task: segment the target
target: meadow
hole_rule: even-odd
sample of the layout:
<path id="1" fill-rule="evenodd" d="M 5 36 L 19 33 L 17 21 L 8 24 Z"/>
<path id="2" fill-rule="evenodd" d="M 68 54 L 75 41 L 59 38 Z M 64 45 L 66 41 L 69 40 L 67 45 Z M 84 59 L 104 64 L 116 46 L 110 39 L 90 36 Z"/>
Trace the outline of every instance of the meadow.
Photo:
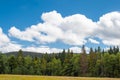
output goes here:
<path id="1" fill-rule="evenodd" d="M 0 80 L 120 80 L 120 78 L 102 78 L 88 77 L 70 77 L 56 76 L 40 76 L 26 75 L 0 75 Z"/>

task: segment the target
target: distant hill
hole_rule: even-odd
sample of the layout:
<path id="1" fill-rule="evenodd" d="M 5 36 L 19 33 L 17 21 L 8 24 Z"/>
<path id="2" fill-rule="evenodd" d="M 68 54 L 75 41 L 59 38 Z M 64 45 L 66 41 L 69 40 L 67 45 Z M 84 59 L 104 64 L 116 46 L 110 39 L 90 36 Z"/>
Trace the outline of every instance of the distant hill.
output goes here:
<path id="1" fill-rule="evenodd" d="M 25 56 L 29 56 L 28 55 L 32 57 L 41 57 L 42 55 L 42 53 L 33 52 L 23 51 L 23 55 Z M 17 56 L 17 52 L 18 54 L 17 50 L 16 52 L 13 52 L 3 53 L 8 56 L 13 55 Z"/>

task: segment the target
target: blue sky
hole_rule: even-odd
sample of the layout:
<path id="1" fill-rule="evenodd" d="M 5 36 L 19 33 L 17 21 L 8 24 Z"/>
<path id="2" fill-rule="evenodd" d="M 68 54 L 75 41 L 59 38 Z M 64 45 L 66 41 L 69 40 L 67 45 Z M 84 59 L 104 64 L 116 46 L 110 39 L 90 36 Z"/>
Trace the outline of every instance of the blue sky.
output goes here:
<path id="1" fill-rule="evenodd" d="M 18 0 L 9 0 L 11 1 L 5 0 L 0 0 L 0 26 L 2 31 L 1 33 L 2 37 L 3 35 L 9 40 L 3 41 L 1 39 L 0 46 L 1 44 L 0 50 L 4 52 L 6 51 L 3 49 L 7 49 L 8 51 L 12 51 L 11 44 L 12 46 L 12 47 L 16 47 L 15 49 L 23 48 L 24 50 L 28 50 L 32 48 L 38 48 L 38 53 L 41 49 L 45 48 L 49 49 L 50 52 L 52 47 L 57 50 L 58 49 L 69 48 L 76 49 L 74 50 L 79 49 L 80 46 L 84 44 L 89 48 L 90 47 L 95 47 L 100 46 L 104 48 L 105 48 L 112 45 L 120 45 L 119 38 L 119 32 L 112 32 L 112 30 L 114 31 L 119 29 L 120 25 L 120 4 L 120 0 Z M 36 25 L 37 28 L 37 24 L 41 23 L 43 27 L 44 26 L 50 24 L 51 27 L 51 23 L 52 22 L 47 22 L 48 18 L 52 14 L 57 16 L 62 15 L 60 16 L 64 19 L 63 22 L 59 22 L 62 23 L 58 25 L 56 29 L 57 31 L 59 27 L 61 31 L 62 29 L 63 34 L 70 34 L 76 37 L 76 36 L 80 33 L 75 30 L 74 26 L 76 26 L 75 22 L 77 22 L 74 18 L 75 16 L 79 17 L 78 22 L 78 26 L 77 24 L 78 29 L 83 29 L 82 32 L 83 35 L 80 35 L 81 37 L 71 40 L 59 37 L 56 37 L 56 35 L 53 37 L 50 32 L 46 32 L 46 30 L 43 30 L 42 33 L 46 33 L 46 35 L 51 35 L 46 38 L 48 39 L 52 39 L 52 41 L 47 41 L 43 39 L 39 39 L 32 35 L 32 39 L 34 39 L 34 41 L 26 39 L 20 37 L 26 35 L 27 31 L 26 29 L 30 27 L 29 32 L 32 31 L 31 25 Z M 106 25 L 110 23 L 104 22 L 107 18 L 109 22 L 112 19 L 114 25 Z M 89 36 L 87 30 L 82 26 L 84 26 L 88 27 L 88 32 L 89 30 L 90 29 L 92 31 Z M 10 44 L 10 50 L 4 45 L 6 44 Z M 88 23 L 84 24 L 81 23 L 85 21 L 89 21 L 87 22 L 91 24 L 85 25 Z M 109 33 L 108 28 L 108 27 L 114 27 Z M 95 28 L 91 29 L 87 26 L 91 26 L 95 25 Z M 106 35 L 102 34 L 104 31 L 108 32 Z M 85 15 L 85 20 L 80 19 L 84 17 Z M 80 38 L 81 39 L 80 41 L 84 43 L 82 43 L 78 42 Z M 68 25 L 73 25 L 73 27 L 72 28 Z M 115 20 L 116 21 L 118 22 L 114 24 Z M 100 26 L 102 26 L 102 30 L 101 28 L 99 29 Z M 50 18 L 52 20 L 54 16 Z M 64 18 L 68 17 L 68 20 Z M 66 23 L 70 21 L 72 23 Z M 53 31 L 54 33 L 54 27 L 53 29 L 52 27 Z M 112 38 L 114 40 L 109 40 Z M 61 24 L 62 24 L 62 28 L 61 29 Z M 52 25 L 52 26 L 56 26 L 57 25 Z M 41 34 L 41 31 L 37 31 L 40 32 Z M 75 15 L 78 14 L 80 15 Z M 42 17 L 43 14 L 43 19 Z M 107 16 L 102 16 L 105 15 Z M 117 14 L 117 19 L 116 17 Z M 66 27 L 65 29 L 63 28 Z M 47 29 L 49 28 L 44 28 Z"/>

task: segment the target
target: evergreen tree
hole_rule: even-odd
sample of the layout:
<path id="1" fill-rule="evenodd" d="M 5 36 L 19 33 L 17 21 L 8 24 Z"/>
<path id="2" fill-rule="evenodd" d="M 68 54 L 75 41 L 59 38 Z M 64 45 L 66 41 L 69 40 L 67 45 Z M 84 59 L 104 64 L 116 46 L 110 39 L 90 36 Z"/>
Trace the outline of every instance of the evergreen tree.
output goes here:
<path id="1" fill-rule="evenodd" d="M 108 51 L 109 54 L 113 54 L 113 50 L 111 46 L 110 49 Z"/>
<path id="2" fill-rule="evenodd" d="M 41 64 L 40 62 L 41 66 L 40 64 L 41 72 L 44 76 L 45 75 L 47 74 L 46 69 L 47 71 L 47 62 L 45 58 L 43 56 L 41 59 Z"/>
<path id="3" fill-rule="evenodd" d="M 30 57 L 29 55 L 24 58 L 25 62 L 24 66 L 25 68 L 25 73 L 28 74 L 34 74 L 32 73 L 31 72 L 31 67 L 33 67 L 32 62 L 32 57 Z"/>
<path id="4" fill-rule="evenodd" d="M 90 48 L 89 57 L 89 72 L 91 76 L 94 76 L 95 74 L 95 67 L 97 59 L 97 55 L 96 54 L 93 50 L 94 49 Z"/>
<path id="5" fill-rule="evenodd" d="M 4 62 L 3 58 L 3 54 L 0 53 L 0 74 L 3 74 L 4 72 L 5 65 Z"/>
<path id="6" fill-rule="evenodd" d="M 101 50 L 100 46 L 95 52 L 91 47 L 88 55 L 86 52 L 85 47 L 83 44 L 81 54 L 73 54 L 73 52 L 68 49 L 69 50 L 65 52 L 65 48 L 62 53 L 56 54 L 47 54 L 47 53 L 42 55 L 42 57 L 36 57 L 24 56 L 22 50 L 19 50 L 17 56 L 11 55 L 7 57 L 6 54 L 4 54 L 0 53 L 0 74 L 23 74 L 28 75 L 26 74 L 35 75 L 51 75 L 56 76 L 60 75 L 65 76 L 84 76 L 105 77 L 120 77 L 120 56 L 119 47 L 110 47 L 110 50 L 109 48 L 108 52 L 101 51 Z"/>
<path id="7" fill-rule="evenodd" d="M 17 64 L 15 56 L 11 55 L 8 59 L 8 64 L 10 69 L 10 73 L 13 73 L 13 71 L 17 66 Z"/>
<path id="8" fill-rule="evenodd" d="M 18 51 L 17 58 L 17 64 L 18 66 L 17 67 L 21 70 L 21 74 L 24 74 L 26 70 L 25 67 L 25 62 L 23 52 L 21 49 Z"/>
<path id="9" fill-rule="evenodd" d="M 60 52 L 60 59 L 62 64 L 62 66 L 65 60 L 66 54 L 65 50 L 64 48 L 61 54 Z"/>
<path id="10" fill-rule="evenodd" d="M 60 74 L 59 72 L 61 71 L 61 63 L 60 59 L 57 59 L 54 57 L 51 62 L 51 75 L 55 75 L 53 76 L 57 75 L 61 75 Z"/>
<path id="11" fill-rule="evenodd" d="M 38 58 L 36 56 L 33 61 L 34 74 L 40 75 L 41 74 L 40 67 L 39 69 L 40 65 L 40 62 Z"/>
<path id="12" fill-rule="evenodd" d="M 85 47 L 83 44 L 82 48 L 82 52 L 80 56 L 80 67 L 82 76 L 86 76 L 88 69 L 88 61 L 86 52 Z"/>

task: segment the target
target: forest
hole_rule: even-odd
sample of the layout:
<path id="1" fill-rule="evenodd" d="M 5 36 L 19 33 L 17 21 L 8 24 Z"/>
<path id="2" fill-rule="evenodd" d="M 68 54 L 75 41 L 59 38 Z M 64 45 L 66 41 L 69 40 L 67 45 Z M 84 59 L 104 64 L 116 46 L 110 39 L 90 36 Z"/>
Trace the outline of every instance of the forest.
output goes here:
<path id="1" fill-rule="evenodd" d="M 8 56 L 4 53 L 0 53 L 0 74 L 12 74 L 29 75 L 40 75 L 57 76 L 68 76 L 93 77 L 120 77 L 120 56 L 119 47 L 111 47 L 106 51 L 102 50 L 99 46 L 97 49 L 90 48 L 90 49 L 89 53 L 86 53 L 85 46 L 82 46 L 82 48 L 81 53 L 74 53 L 69 49 L 66 51 L 64 48 L 62 52 L 58 53 L 54 53 L 48 54 L 49 53 L 43 54 L 42 53 L 40 58 L 40 56 L 29 56 L 31 55 L 24 56 L 24 54 L 22 50 L 19 50 L 17 53 L 17 55 L 14 55 L 12 54 Z"/>

